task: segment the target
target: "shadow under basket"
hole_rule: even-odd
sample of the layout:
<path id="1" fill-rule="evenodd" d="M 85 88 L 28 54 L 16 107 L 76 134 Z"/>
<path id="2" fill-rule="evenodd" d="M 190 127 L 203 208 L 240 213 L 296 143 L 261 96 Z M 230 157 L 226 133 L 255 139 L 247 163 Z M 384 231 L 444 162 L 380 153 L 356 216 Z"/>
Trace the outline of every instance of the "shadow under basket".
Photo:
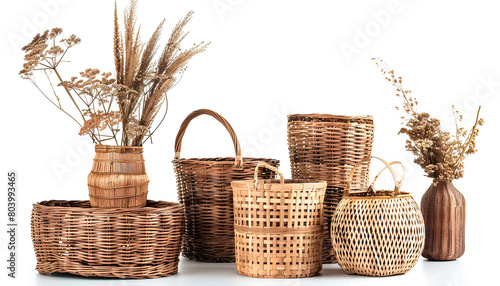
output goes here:
<path id="1" fill-rule="evenodd" d="M 60 201 L 52 200 L 38 203 L 33 205 L 31 224 L 32 238 L 37 260 L 36 270 L 41 274 L 56 273 L 66 273 L 89 277 L 133 278 L 137 279 L 165 277 L 177 273 L 181 244 L 181 240 L 184 218 L 182 204 L 159 201 L 148 201 L 145 207 L 116 209 L 102 208 L 91 208 L 89 201 Z"/>

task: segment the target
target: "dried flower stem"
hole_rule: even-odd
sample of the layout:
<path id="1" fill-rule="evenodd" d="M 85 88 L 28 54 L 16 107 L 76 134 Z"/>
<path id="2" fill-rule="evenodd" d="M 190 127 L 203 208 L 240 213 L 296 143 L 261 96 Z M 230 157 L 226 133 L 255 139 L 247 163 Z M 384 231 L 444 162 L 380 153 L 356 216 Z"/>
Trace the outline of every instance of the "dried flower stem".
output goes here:
<path id="1" fill-rule="evenodd" d="M 466 141 L 465 147 L 463 148 L 461 153 L 455 164 L 456 165 L 457 165 L 465 158 L 464 156 L 470 145 L 473 139 L 473 135 L 476 132 L 478 125 L 480 122 L 479 113 L 480 115 L 481 106 L 479 106 L 476 118 L 475 123 L 471 131 L 467 140 Z"/>
<path id="2" fill-rule="evenodd" d="M 479 118 L 481 106 L 478 110 L 475 123 L 469 134 L 463 127 L 459 127 L 458 121 L 462 121 L 463 117 L 452 105 L 453 114 L 455 121 L 455 140 L 449 133 L 442 130 L 439 120 L 424 112 L 417 112 L 416 108 L 418 101 L 410 95 L 411 91 L 403 89 L 402 78 L 394 76 L 394 70 L 390 69 L 386 63 L 377 57 L 376 65 L 381 68 L 381 72 L 385 77 L 396 89 L 396 95 L 404 98 L 402 109 L 407 117 L 401 116 L 404 126 L 400 129 L 399 134 L 405 134 L 409 137 L 406 143 L 406 149 L 414 154 L 415 158 L 414 162 L 420 165 L 429 177 L 433 178 L 434 182 L 441 181 L 451 181 L 455 179 L 463 177 L 464 171 L 464 166 L 463 161 L 466 155 L 473 154 L 476 152 L 475 145 L 477 135 L 479 131 L 478 126 L 483 125 L 484 120 Z M 459 115 L 457 120 L 456 112 Z"/>
<path id="3" fill-rule="evenodd" d="M 25 53 L 23 68 L 19 73 L 22 78 L 30 80 L 44 96 L 55 106 L 69 116 L 80 126 L 80 135 L 88 134 L 95 144 L 114 139 L 116 145 L 133 146 L 142 146 L 156 131 L 163 122 L 168 111 L 168 102 L 166 93 L 179 82 L 189 60 L 195 55 L 205 51 L 209 44 L 199 43 L 185 50 L 181 50 L 181 43 L 187 34 L 183 29 L 192 17 L 193 12 L 189 12 L 175 27 L 160 57 L 155 61 L 159 41 L 165 21 L 161 21 L 147 42 L 141 42 L 140 27 L 136 28 L 137 0 L 132 0 L 124 13 L 123 34 L 119 28 L 116 0 L 113 15 L 113 52 L 116 75 L 116 80 L 110 77 L 112 73 L 102 73 L 97 69 L 88 69 L 80 73 L 80 77 L 73 77 L 65 82 L 59 71 L 58 67 L 70 48 L 81 42 L 74 34 L 68 38 L 56 41 L 57 37 L 62 33 L 62 29 L 54 28 L 34 37 L 31 43 L 22 48 Z M 62 87 L 72 105 L 76 107 L 83 123 L 66 111 L 56 91 L 56 86 Z M 55 99 L 53 100 L 35 83 L 33 73 L 39 71 L 43 71 L 47 79 Z M 152 129 L 153 122 L 160 111 L 163 104 L 166 104 L 165 112 L 156 127 Z M 51 78 L 57 78 L 59 84 L 53 85 Z M 57 44 L 62 42 L 66 47 L 62 47 Z M 122 130 L 118 129 L 121 122 Z M 55 75 L 46 71 L 53 71 Z M 117 137 L 121 134 L 121 140 Z"/>

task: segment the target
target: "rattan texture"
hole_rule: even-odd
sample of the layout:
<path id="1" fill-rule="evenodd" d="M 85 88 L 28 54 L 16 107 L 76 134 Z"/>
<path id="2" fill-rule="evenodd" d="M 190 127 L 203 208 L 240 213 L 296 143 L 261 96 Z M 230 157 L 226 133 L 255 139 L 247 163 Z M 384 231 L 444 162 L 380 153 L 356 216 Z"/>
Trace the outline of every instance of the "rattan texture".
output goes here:
<path id="1" fill-rule="evenodd" d="M 321 257 L 323 232 L 323 201 L 327 182 L 312 182 L 305 180 L 283 180 L 282 175 L 280 180 L 257 180 L 236 181 L 232 183 L 234 194 L 234 215 L 236 262 L 236 268 L 239 273 L 246 276 L 264 278 L 299 278 L 317 275 L 322 270 L 322 261 Z M 267 168 L 278 171 L 266 164 L 261 164 Z"/>
<path id="2" fill-rule="evenodd" d="M 348 274 L 355 274 L 373 276 L 386 276 L 406 273 L 416 264 L 423 250 L 425 233 L 424 223 L 421 211 L 413 197 L 409 193 L 399 192 L 402 179 L 396 183 L 395 191 L 375 191 L 372 184 L 365 193 L 351 193 L 347 191 L 338 206 L 332 221 L 333 245 L 338 261 L 339 266 Z M 386 163 L 388 166 L 399 162 Z M 391 167 L 391 173 L 395 174 Z"/>
<path id="3" fill-rule="evenodd" d="M 68 273 L 76 275 L 94 277 L 133 278 L 155 278 L 168 276 L 177 273 L 181 244 L 181 240 L 184 217 L 182 204 L 159 201 L 148 201 L 146 206 L 138 208 L 123 208 L 119 209 L 97 208 L 91 208 L 88 201 L 57 201 L 53 200 L 38 203 L 33 205 L 31 224 L 32 239 L 37 259 L 36 269 L 40 274 L 55 273 Z"/>
<path id="4" fill-rule="evenodd" d="M 255 168 L 258 162 L 266 162 L 276 167 L 279 166 L 279 160 L 262 158 L 242 158 L 240 145 L 233 129 L 229 123 L 216 112 L 206 109 L 201 109 L 191 113 L 183 122 L 176 137 L 175 146 L 175 158 L 173 162 L 177 181 L 179 202 L 184 206 L 186 219 L 183 240 L 182 255 L 191 259 L 204 262 L 235 262 L 233 215 L 233 194 L 231 186 L 231 181 L 253 179 Z M 233 141 L 236 157 L 202 158 L 185 159 L 180 157 L 182 138 L 191 120 L 201 115 L 208 115 L 213 117 L 221 123 L 228 131 Z M 273 172 L 268 170 L 259 170 L 259 177 L 265 179 L 272 179 L 277 175 Z"/>
<path id="5" fill-rule="evenodd" d="M 323 246 L 323 263 L 335 263 L 336 259 L 332 248 L 330 231 L 331 219 L 339 202 L 342 198 L 343 190 L 347 183 L 347 178 L 350 172 L 357 162 L 367 156 L 371 156 L 374 132 L 374 125 L 372 116 L 349 116 L 322 114 L 296 114 L 288 116 L 288 146 L 293 179 L 309 179 L 327 181 L 328 185 L 324 202 L 325 236 Z M 369 164 L 364 164 L 353 176 L 353 188 L 359 188 L 368 183 Z"/>
<path id="6" fill-rule="evenodd" d="M 95 156 L 91 173 L 88 176 L 88 184 L 90 201 L 91 207 L 106 208 L 127 208 L 140 207 L 146 204 L 147 198 L 149 179 L 146 173 L 143 155 L 143 147 L 120 146 L 95 145 Z"/>

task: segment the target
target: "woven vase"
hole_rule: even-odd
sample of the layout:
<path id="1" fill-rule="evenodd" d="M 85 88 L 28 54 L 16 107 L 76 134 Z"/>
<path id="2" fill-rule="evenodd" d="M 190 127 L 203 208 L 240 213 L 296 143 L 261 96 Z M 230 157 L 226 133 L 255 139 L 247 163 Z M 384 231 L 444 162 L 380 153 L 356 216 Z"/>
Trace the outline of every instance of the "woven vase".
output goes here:
<path id="1" fill-rule="evenodd" d="M 465 250 L 465 214 L 466 202 L 464 197 L 454 186 L 451 182 L 440 181 L 436 185 L 432 184 L 423 196 L 421 202 L 421 208 L 425 223 L 425 244 L 422 256 L 430 260 L 454 260 L 462 256 Z"/>
<path id="2" fill-rule="evenodd" d="M 95 156 L 92 170 L 88 176 L 88 184 L 91 207 L 108 208 L 124 208 L 141 207 L 146 205 L 149 179 L 146 173 L 143 155 L 142 156 L 143 148 L 144 147 L 95 145 Z"/>

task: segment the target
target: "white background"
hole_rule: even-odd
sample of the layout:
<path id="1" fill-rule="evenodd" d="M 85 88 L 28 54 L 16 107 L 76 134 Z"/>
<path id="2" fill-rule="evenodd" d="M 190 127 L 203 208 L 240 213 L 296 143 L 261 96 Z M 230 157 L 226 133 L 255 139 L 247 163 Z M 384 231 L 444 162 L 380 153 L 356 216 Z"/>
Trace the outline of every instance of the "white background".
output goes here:
<path id="1" fill-rule="evenodd" d="M 19 233 L 18 278 L 7 280 L 5 266 L 0 272 L 3 281 L 16 284 L 51 285 L 57 283 L 124 285 L 138 283 L 163 284 L 167 283 L 246 284 L 254 283 L 364 285 L 410 284 L 417 285 L 475 285 L 495 278 L 499 254 L 497 238 L 499 190 L 498 181 L 498 119 L 500 84 L 500 19 L 497 1 L 280 1 L 221 0 L 195 1 L 139 1 L 139 19 L 145 40 L 162 18 L 167 18 L 163 42 L 167 39 L 172 26 L 191 9 L 196 12 L 188 27 L 191 32 L 185 42 L 186 47 L 195 42 L 212 41 L 208 51 L 193 58 L 181 83 L 169 93 L 170 107 L 168 117 L 154 137 L 154 143 L 145 145 L 146 166 L 150 180 L 149 199 L 177 201 L 172 161 L 174 154 L 174 138 L 183 119 L 192 111 L 199 108 L 213 109 L 227 118 L 237 132 L 245 156 L 273 157 L 281 160 L 281 170 L 289 177 L 290 171 L 286 138 L 286 115 L 294 113 L 321 113 L 374 116 L 376 124 L 374 154 L 390 160 L 401 160 L 409 170 L 404 190 L 411 192 L 418 202 L 431 182 L 404 149 L 405 137 L 396 135 L 400 127 L 399 112 L 393 108 L 401 103 L 370 58 L 381 57 L 403 78 L 405 85 L 420 102 L 419 108 L 442 120 L 443 127 L 453 132 L 454 124 L 450 117 L 450 106 L 454 104 L 463 111 L 467 129 L 473 124 L 476 109 L 480 103 L 485 121 L 477 141 L 479 152 L 466 160 L 465 178 L 453 182 L 467 199 L 467 231 L 465 256 L 454 262 L 429 262 L 422 258 L 414 269 L 407 274 L 388 278 L 371 278 L 345 275 L 337 265 L 327 265 L 319 277 L 289 281 L 259 280 L 238 276 L 232 264 L 223 265 L 181 261 L 179 275 L 161 279 L 137 281 L 86 279 L 64 275 L 60 277 L 39 275 L 35 270 L 36 261 L 30 238 L 29 226 L 31 205 L 38 201 L 50 199 L 87 199 L 86 177 L 90 170 L 93 157 L 92 145 L 86 137 L 79 137 L 77 125 L 48 103 L 34 87 L 17 76 L 22 64 L 21 46 L 30 41 L 35 32 L 56 26 L 64 28 L 65 35 L 76 33 L 83 41 L 66 56 L 72 62 L 61 68 L 66 79 L 89 66 L 113 72 L 112 41 L 112 1 L 29 0 L 5 2 L 0 12 L 2 101 L 1 124 L 1 177 L 11 169 L 19 171 L 18 210 Z M 224 128 L 214 120 L 204 116 L 193 121 L 184 139 L 182 157 L 233 156 L 232 144 Z M 5 223 L 0 234 L 0 261 L 7 259 Z M 6 222 L 5 195 L 0 195 L 2 223 Z M 129 1 L 118 0 L 119 10 L 123 10 Z M 352 53 L 347 55 L 342 48 L 348 46 Z"/>

